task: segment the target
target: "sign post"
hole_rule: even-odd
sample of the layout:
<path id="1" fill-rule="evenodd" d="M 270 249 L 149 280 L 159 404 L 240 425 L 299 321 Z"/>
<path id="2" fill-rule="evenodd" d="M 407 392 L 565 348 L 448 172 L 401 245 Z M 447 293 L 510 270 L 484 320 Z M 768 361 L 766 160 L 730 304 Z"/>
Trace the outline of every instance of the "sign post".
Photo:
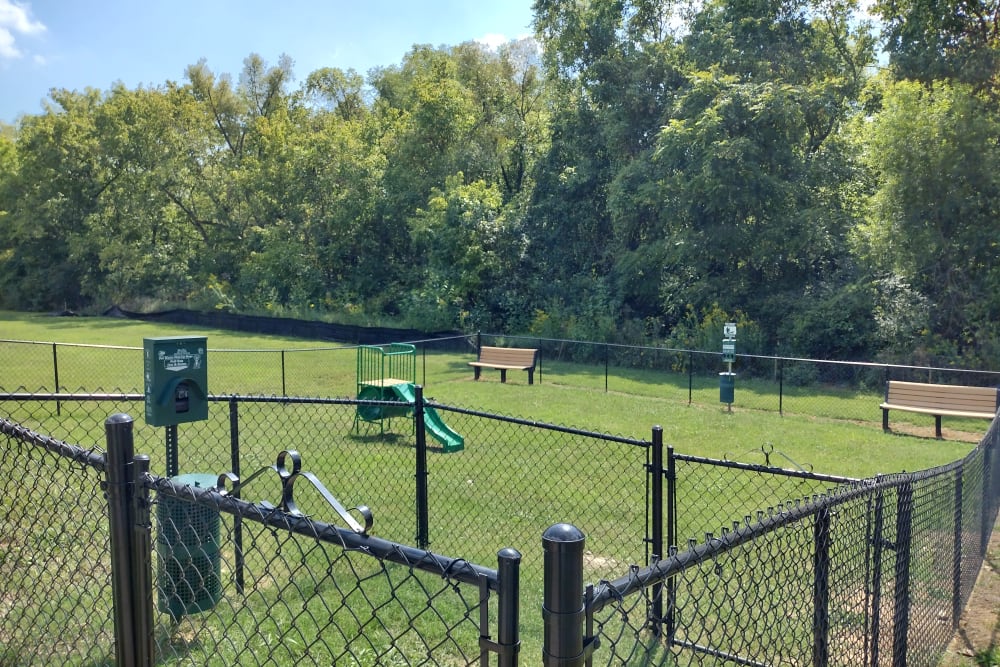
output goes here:
<path id="1" fill-rule="evenodd" d="M 731 406 L 734 401 L 735 391 L 735 375 L 731 369 L 735 360 L 736 328 L 736 323 L 725 323 L 724 328 L 722 346 L 722 361 L 727 364 L 727 371 L 720 373 L 720 402 L 727 404 L 727 408 L 731 413 Z"/>

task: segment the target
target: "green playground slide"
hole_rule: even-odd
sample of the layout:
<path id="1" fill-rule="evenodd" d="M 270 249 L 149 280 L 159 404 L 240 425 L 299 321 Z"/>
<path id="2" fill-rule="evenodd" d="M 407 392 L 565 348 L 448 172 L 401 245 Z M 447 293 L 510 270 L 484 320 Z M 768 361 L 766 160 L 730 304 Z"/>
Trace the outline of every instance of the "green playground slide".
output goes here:
<path id="1" fill-rule="evenodd" d="M 436 410 L 432 407 L 425 406 L 423 411 L 425 430 L 443 446 L 444 452 L 456 452 L 464 449 L 464 438 L 459 434 L 446 425 Z M 415 399 L 414 386 L 410 384 L 391 385 L 394 392 L 402 401 L 413 403 Z"/>

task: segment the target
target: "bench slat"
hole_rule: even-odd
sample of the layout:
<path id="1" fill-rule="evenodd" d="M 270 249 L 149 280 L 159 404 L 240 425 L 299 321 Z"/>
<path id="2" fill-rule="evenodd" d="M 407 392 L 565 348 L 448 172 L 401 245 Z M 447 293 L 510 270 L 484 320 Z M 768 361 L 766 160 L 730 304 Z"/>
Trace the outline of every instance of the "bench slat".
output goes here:
<path id="1" fill-rule="evenodd" d="M 879 406 L 883 411 L 883 428 L 888 431 L 888 412 L 892 409 L 907 411 L 935 416 L 936 437 L 941 438 L 941 416 L 994 419 L 1000 406 L 1000 398 L 997 388 L 907 382 L 901 381 L 889 381 L 886 388 L 885 401 Z"/>

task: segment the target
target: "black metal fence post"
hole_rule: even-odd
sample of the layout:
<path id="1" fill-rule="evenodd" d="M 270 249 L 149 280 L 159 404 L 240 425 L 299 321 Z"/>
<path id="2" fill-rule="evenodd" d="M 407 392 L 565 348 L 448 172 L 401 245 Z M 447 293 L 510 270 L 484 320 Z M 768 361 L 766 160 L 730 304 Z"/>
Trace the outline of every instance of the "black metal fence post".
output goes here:
<path id="1" fill-rule="evenodd" d="M 144 477 L 149 473 L 150 459 L 148 455 L 135 455 L 134 460 L 132 481 L 133 499 L 133 524 L 131 545 L 133 566 L 135 630 L 138 667 L 150 667 L 154 664 L 155 644 L 153 614 L 152 532 L 150 516 L 151 502 L 149 488 L 143 484 Z"/>
<path id="2" fill-rule="evenodd" d="M 779 415 L 783 415 L 783 377 L 784 357 L 779 360 L 778 374 L 779 390 Z"/>
<path id="3" fill-rule="evenodd" d="M 110 534 L 113 606 L 114 610 L 114 628 L 117 663 L 123 667 L 139 664 L 136 641 L 135 584 L 133 580 L 132 539 L 132 471 L 134 448 L 133 431 L 134 423 L 130 416 L 120 413 L 110 416 L 105 422 L 107 451 L 106 458 L 106 496 L 108 501 Z"/>
<path id="4" fill-rule="evenodd" d="M 648 473 L 651 477 L 651 519 L 652 523 L 651 540 L 651 548 L 652 552 L 649 565 L 661 559 L 665 555 L 663 528 L 663 480 L 665 472 L 663 468 L 663 428 L 657 424 L 652 430 L 651 450 L 652 458 L 651 465 Z M 650 612 L 650 625 L 654 633 L 659 635 L 664 614 L 663 605 L 663 586 L 661 582 L 653 586 L 652 608 Z"/>
<path id="5" fill-rule="evenodd" d="M 519 630 L 519 569 L 522 556 L 515 548 L 505 548 L 498 553 L 498 667 L 517 667 L 519 658 L 520 641 Z"/>
<path id="6" fill-rule="evenodd" d="M 239 423 L 238 399 L 234 394 L 229 401 L 230 432 L 231 470 L 238 480 L 241 475 L 241 461 Z M 234 570 L 234 581 L 237 593 L 242 595 L 245 589 L 245 562 L 243 544 L 242 516 L 235 512 L 233 519 L 235 559 Z M 240 497 L 239 485 L 237 485 L 230 495 L 236 498 Z"/>
<path id="7" fill-rule="evenodd" d="M 989 541 L 992 530 L 994 504 L 991 491 L 992 477 L 992 465 L 993 451 L 991 445 L 984 448 L 981 511 L 980 542 L 980 553 L 984 558 L 987 553 Z"/>
<path id="8" fill-rule="evenodd" d="M 879 659 L 880 647 L 882 578 L 882 563 L 885 541 L 883 536 L 884 526 L 884 491 L 880 487 L 875 494 L 873 523 L 869 537 L 869 542 L 871 546 L 871 586 L 872 594 L 869 613 L 868 646 L 869 661 L 867 665 L 871 667 L 878 667 L 881 663 Z"/>
<path id="9" fill-rule="evenodd" d="M 677 478 L 676 469 L 676 461 L 674 455 L 674 449 L 671 445 L 667 450 L 667 532 L 666 536 L 669 552 L 672 556 L 676 552 L 677 542 L 677 532 L 676 482 Z M 666 621 L 668 641 L 673 642 L 675 631 L 676 586 L 674 577 L 670 577 L 667 582 L 667 612 Z"/>
<path id="10" fill-rule="evenodd" d="M 959 464 L 955 472 L 955 482 L 954 501 L 955 505 L 954 522 L 953 579 L 952 602 L 952 619 L 953 631 L 958 629 L 961 612 L 961 577 L 963 556 L 962 550 L 963 500 L 963 465 Z"/>
<path id="11" fill-rule="evenodd" d="M 604 356 L 605 366 L 604 370 L 605 378 L 605 392 L 607 393 L 609 390 L 609 348 L 608 344 L 604 344 Z"/>
<path id="12" fill-rule="evenodd" d="M 285 351 L 283 348 L 281 351 L 281 373 L 282 395 L 283 397 L 287 397 L 286 386 L 286 368 Z"/>
<path id="13" fill-rule="evenodd" d="M 423 389 L 421 385 L 415 385 L 414 412 L 416 449 L 415 474 L 416 514 L 417 524 L 416 542 L 419 547 L 425 549 L 429 548 L 429 523 L 428 494 L 427 443 L 425 427 Z"/>
<path id="14" fill-rule="evenodd" d="M 893 667 L 906 667 L 908 656 L 908 633 L 910 617 L 910 562 L 912 519 L 912 483 L 908 481 L 899 486 L 897 500 L 895 566 L 893 649 Z"/>
<path id="15" fill-rule="evenodd" d="M 689 387 L 688 385 L 689 393 L 689 405 L 693 404 L 693 377 L 694 373 L 693 362 L 693 351 L 688 351 L 688 375 Z"/>
<path id="16" fill-rule="evenodd" d="M 53 342 L 52 345 L 53 367 L 54 377 L 54 391 L 56 394 L 60 393 L 60 387 L 58 366 L 57 343 Z M 56 402 L 57 416 L 61 416 L 61 403 L 57 398 Z"/>
<path id="17" fill-rule="evenodd" d="M 831 562 L 830 557 L 830 540 L 831 512 L 829 507 L 825 507 L 816 514 L 813 534 L 813 568 L 814 572 L 813 591 L 813 667 L 826 667 L 829 660 L 829 583 Z"/>
<path id="18" fill-rule="evenodd" d="M 582 532 L 573 525 L 562 523 L 550 526 L 542 536 L 544 553 L 543 592 L 543 664 L 549 667 L 580 667 L 585 664 L 584 642 L 583 561 L 585 538 Z"/>

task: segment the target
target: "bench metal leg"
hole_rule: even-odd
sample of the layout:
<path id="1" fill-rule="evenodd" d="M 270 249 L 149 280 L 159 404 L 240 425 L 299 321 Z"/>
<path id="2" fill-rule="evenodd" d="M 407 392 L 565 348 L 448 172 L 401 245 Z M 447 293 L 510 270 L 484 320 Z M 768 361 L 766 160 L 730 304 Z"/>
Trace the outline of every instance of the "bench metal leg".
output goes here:
<path id="1" fill-rule="evenodd" d="M 500 370 L 501 378 L 501 383 L 505 383 L 506 381 L 506 369 L 498 369 Z"/>
<path id="2" fill-rule="evenodd" d="M 882 425 L 883 431 L 889 431 L 889 409 L 883 409 L 883 414 Z"/>
<path id="3" fill-rule="evenodd" d="M 477 381 L 480 379 L 481 369 L 479 366 L 474 366 L 474 380 Z"/>
<path id="4" fill-rule="evenodd" d="M 942 420 L 942 417 L 938 415 L 935 415 L 935 431 L 937 439 L 942 439 L 942 428 L 941 424 Z"/>
<path id="5" fill-rule="evenodd" d="M 531 385 L 533 384 L 533 380 L 534 370 L 533 368 L 529 368 L 527 371 L 528 375 L 528 384 Z"/>

